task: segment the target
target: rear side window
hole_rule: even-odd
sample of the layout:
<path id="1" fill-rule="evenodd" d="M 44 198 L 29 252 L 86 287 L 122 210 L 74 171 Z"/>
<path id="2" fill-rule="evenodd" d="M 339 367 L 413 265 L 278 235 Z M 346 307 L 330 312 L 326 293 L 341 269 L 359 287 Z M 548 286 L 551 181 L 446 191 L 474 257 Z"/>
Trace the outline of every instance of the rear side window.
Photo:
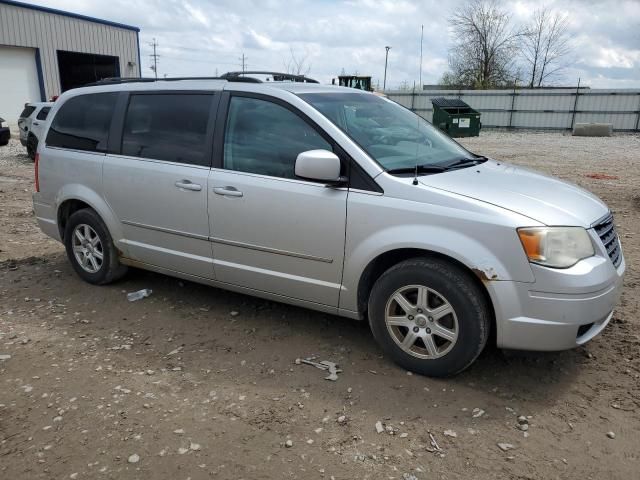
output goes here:
<path id="1" fill-rule="evenodd" d="M 118 93 L 101 93 L 82 95 L 73 97 L 64 103 L 57 112 L 49 129 L 46 141 L 47 146 L 102 153 L 106 152 L 109 129 Z"/>
<path id="2" fill-rule="evenodd" d="M 38 113 L 36 117 L 37 120 L 46 120 L 46 119 L 51 108 L 52 107 L 43 107 Z"/>
<path id="3" fill-rule="evenodd" d="M 35 108 L 35 106 L 25 106 L 25 107 L 22 112 L 21 112 L 19 117 L 22 118 L 27 118 L 34 112 Z"/>
<path id="4" fill-rule="evenodd" d="M 205 158 L 207 125 L 213 96 L 209 94 L 132 94 L 126 115 L 122 140 L 122 155 L 197 165 L 209 166 L 209 158 Z"/>

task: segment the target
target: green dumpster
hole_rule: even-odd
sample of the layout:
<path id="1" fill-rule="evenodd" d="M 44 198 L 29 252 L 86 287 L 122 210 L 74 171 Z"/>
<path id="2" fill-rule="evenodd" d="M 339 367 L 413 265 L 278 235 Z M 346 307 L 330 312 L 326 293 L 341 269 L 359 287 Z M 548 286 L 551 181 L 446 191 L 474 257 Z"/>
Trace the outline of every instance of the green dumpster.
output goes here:
<path id="1" fill-rule="evenodd" d="M 433 111 L 433 117 L 432 124 L 445 132 L 452 137 L 463 137 L 478 136 L 481 128 L 480 113 L 461 100 L 457 99 L 449 99 L 441 97 L 432 99 Z"/>

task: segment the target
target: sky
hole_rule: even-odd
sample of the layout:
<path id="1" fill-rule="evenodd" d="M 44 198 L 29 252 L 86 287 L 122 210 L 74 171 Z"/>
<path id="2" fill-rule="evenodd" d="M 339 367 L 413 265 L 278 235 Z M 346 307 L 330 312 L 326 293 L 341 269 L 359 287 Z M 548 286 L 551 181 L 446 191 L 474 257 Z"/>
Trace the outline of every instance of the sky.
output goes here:
<path id="1" fill-rule="evenodd" d="M 453 39 L 447 20 L 466 0 L 107 0 L 37 0 L 33 3 L 140 27 L 142 76 L 153 76 L 151 57 L 153 38 L 158 42 L 158 76 L 211 76 L 241 69 L 241 56 L 245 54 L 247 70 L 284 71 L 293 54 L 311 68 L 308 75 L 326 84 L 342 72 L 372 76 L 374 82 L 384 83 L 385 46 L 390 46 L 387 75 L 387 88 L 418 84 L 421 73 L 423 84 L 436 84 L 447 69 L 447 53 Z M 569 67 L 555 83 L 559 85 L 576 85 L 579 77 L 582 85 L 598 88 L 640 88 L 640 0 L 513 0 L 503 2 L 503 7 L 511 13 L 514 26 L 526 23 L 535 9 L 543 5 L 569 15 L 572 50 Z M 424 25 L 422 72 L 420 68 L 420 25 Z"/>

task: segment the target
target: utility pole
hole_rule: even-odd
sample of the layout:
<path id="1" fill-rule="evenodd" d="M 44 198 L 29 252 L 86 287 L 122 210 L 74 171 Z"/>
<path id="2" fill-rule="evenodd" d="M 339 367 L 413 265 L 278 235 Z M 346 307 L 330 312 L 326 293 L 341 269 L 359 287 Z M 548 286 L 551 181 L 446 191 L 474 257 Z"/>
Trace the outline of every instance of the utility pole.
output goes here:
<path id="1" fill-rule="evenodd" d="M 393 47 L 389 46 L 385 46 L 386 51 L 385 62 L 384 76 L 383 83 L 383 93 L 386 89 L 386 82 L 387 72 L 388 58 L 389 50 Z"/>
<path id="2" fill-rule="evenodd" d="M 421 91 L 423 89 L 422 80 L 422 72 L 423 52 L 423 43 L 424 25 L 421 25 L 421 30 L 420 51 L 420 56 L 419 77 L 419 87 Z"/>
<path id="3" fill-rule="evenodd" d="M 239 59 L 241 62 L 241 66 L 243 74 L 246 70 L 246 62 L 248 59 L 243 52 L 242 55 Z"/>
<path id="4" fill-rule="evenodd" d="M 156 80 L 158 76 L 157 69 L 157 60 L 160 56 L 156 53 L 156 49 L 158 45 L 155 38 L 153 38 L 153 42 L 149 44 L 153 47 L 153 52 L 154 53 L 149 56 L 151 57 L 153 62 L 153 66 L 151 68 L 154 72 Z"/>

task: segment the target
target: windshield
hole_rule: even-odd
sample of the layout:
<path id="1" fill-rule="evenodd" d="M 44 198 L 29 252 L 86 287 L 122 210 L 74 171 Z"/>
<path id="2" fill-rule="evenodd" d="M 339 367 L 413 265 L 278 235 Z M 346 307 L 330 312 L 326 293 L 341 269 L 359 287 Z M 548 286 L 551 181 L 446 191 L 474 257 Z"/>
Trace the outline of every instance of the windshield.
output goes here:
<path id="1" fill-rule="evenodd" d="M 306 93 L 298 95 L 328 118 L 357 143 L 386 170 L 401 170 L 414 168 L 418 165 L 423 167 L 434 166 L 446 166 L 466 158 L 470 158 L 474 156 L 422 118 L 394 102 L 372 94 L 335 92 L 337 93 Z"/>

